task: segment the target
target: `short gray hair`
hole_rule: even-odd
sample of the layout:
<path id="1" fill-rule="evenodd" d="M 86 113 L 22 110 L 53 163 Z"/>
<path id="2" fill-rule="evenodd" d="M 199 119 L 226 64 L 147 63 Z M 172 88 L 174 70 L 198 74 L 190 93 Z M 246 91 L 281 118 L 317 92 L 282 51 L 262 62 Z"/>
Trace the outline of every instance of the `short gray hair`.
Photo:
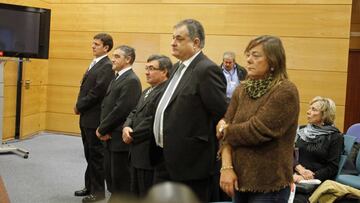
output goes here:
<path id="1" fill-rule="evenodd" d="M 234 60 L 235 62 L 235 52 L 230 51 L 226 51 L 225 53 L 224 51 L 223 58 L 223 59 L 227 59 L 230 58 Z"/>
<path id="2" fill-rule="evenodd" d="M 130 57 L 131 58 L 130 61 L 131 66 L 134 62 L 136 57 L 135 50 L 135 49 L 129 46 L 125 45 L 122 45 L 117 47 L 113 50 L 121 49 L 119 50 L 123 51 L 126 57 Z"/>

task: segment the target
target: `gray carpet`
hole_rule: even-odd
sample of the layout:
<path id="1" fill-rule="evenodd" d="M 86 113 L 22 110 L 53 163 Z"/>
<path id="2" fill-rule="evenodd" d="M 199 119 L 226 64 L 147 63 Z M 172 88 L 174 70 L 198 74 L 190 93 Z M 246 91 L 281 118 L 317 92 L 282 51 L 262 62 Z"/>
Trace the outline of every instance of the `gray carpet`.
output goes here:
<path id="1" fill-rule="evenodd" d="M 0 175 L 2 177 L 11 202 L 14 203 L 73 203 L 77 203 L 81 202 L 82 197 L 76 197 L 73 195 L 75 190 L 81 189 L 84 185 L 84 175 L 86 164 L 84 156 L 82 142 L 80 137 L 46 133 L 42 133 L 32 138 L 9 144 L 28 150 L 30 152 L 28 160 L 14 154 L 0 154 Z"/>

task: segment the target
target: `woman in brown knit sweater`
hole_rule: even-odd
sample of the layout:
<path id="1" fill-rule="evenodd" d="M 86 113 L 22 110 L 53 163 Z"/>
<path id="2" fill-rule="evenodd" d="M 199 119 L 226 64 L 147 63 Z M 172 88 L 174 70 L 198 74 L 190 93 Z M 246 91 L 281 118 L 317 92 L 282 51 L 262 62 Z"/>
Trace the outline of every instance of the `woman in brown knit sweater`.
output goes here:
<path id="1" fill-rule="evenodd" d="M 222 140 L 222 146 L 220 150 L 222 161 L 220 187 L 237 202 L 287 202 L 289 197 L 293 171 L 293 161 L 294 139 L 297 127 L 299 110 L 299 98 L 296 86 L 287 79 L 285 52 L 280 38 L 270 36 L 261 36 L 251 40 L 245 51 L 247 62 L 248 79 L 235 90 L 225 116 L 217 125 L 218 138 Z"/>

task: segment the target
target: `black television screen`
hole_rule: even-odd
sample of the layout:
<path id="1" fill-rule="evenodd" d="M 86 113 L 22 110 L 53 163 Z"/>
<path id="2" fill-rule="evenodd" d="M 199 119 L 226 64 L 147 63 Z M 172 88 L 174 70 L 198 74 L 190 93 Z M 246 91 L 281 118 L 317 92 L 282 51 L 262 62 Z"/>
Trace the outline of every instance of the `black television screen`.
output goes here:
<path id="1" fill-rule="evenodd" d="M 13 57 L 36 58 L 42 58 L 47 59 L 48 57 L 50 26 L 50 9 L 39 8 L 5 4 L 0 3 L 0 55 L 4 56 Z"/>

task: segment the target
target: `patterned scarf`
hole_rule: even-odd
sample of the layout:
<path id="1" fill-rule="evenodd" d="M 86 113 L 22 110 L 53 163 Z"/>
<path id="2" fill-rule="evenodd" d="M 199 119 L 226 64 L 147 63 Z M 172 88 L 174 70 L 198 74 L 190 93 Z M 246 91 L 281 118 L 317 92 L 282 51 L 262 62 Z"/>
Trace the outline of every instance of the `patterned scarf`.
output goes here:
<path id="1" fill-rule="evenodd" d="M 261 79 L 255 80 L 251 79 L 244 81 L 244 83 L 243 84 L 247 93 L 250 97 L 250 98 L 255 99 L 259 98 L 269 91 L 270 87 L 271 82 L 272 84 L 273 79 L 271 75 L 265 79 Z"/>
<path id="2" fill-rule="evenodd" d="M 307 124 L 306 126 L 300 127 L 297 130 L 297 132 L 296 139 L 300 138 L 302 140 L 306 142 L 307 142 L 307 147 L 308 151 L 316 151 L 321 148 L 322 145 L 327 136 L 336 133 L 340 133 L 340 131 L 335 127 L 330 125 L 320 126 L 315 125 L 311 124 Z"/>

